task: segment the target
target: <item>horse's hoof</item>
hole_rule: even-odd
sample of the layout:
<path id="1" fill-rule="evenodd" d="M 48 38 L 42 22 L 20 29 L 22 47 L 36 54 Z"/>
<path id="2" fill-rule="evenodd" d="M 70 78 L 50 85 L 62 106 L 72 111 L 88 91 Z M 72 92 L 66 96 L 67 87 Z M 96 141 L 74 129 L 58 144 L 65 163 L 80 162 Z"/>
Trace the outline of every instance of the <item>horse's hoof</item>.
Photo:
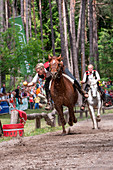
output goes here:
<path id="1" fill-rule="evenodd" d="M 67 132 L 67 134 L 71 134 L 71 129 L 69 128 Z"/>
<path id="2" fill-rule="evenodd" d="M 64 132 L 63 133 L 62 131 L 61 136 L 65 136 L 66 135 L 66 131 Z"/>
<path id="3" fill-rule="evenodd" d="M 71 126 L 73 126 L 73 122 L 72 121 L 70 122 L 69 120 L 68 124 Z"/>
<path id="4" fill-rule="evenodd" d="M 101 120 L 100 116 L 97 116 L 96 121 L 98 122 L 102 121 Z"/>
<path id="5" fill-rule="evenodd" d="M 75 117 L 73 121 L 75 123 L 77 123 L 77 118 Z"/>
<path id="6" fill-rule="evenodd" d="M 99 128 L 94 128 L 94 127 L 91 129 L 96 130 Z"/>

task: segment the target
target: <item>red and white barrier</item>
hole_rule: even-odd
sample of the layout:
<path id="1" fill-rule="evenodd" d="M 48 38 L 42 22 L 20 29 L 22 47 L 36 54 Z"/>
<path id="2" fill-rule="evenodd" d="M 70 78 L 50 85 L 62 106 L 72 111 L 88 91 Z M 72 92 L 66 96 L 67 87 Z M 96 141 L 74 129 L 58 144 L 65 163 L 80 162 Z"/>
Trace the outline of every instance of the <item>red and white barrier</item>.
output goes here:
<path id="1" fill-rule="evenodd" d="M 27 118 L 27 114 L 23 111 L 19 110 L 15 110 L 18 112 L 19 118 L 20 123 L 16 124 L 9 124 L 3 125 L 2 130 L 3 128 L 3 135 L 7 137 L 10 137 L 23 136 L 24 132 L 24 123 L 25 125 Z"/>

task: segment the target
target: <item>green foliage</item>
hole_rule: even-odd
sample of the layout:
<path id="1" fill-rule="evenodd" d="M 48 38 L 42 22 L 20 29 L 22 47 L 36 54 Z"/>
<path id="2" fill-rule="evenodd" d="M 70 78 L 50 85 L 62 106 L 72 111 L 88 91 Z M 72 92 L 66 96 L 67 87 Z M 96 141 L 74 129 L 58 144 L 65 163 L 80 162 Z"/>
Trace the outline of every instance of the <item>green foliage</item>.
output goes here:
<path id="1" fill-rule="evenodd" d="M 52 46 L 51 29 L 50 14 L 49 5 L 49 1 L 41 0 L 42 6 L 42 14 L 43 36 L 43 44 L 45 51 L 42 50 L 41 34 L 39 10 L 39 0 L 35 0 L 34 3 L 37 34 L 38 35 L 35 35 L 34 26 L 33 9 L 31 6 L 31 12 L 32 26 L 31 24 L 32 32 L 32 37 L 29 41 L 27 45 L 23 45 L 23 48 L 21 48 L 21 44 L 19 43 L 17 34 L 18 30 L 16 30 L 13 28 L 8 28 L 5 32 L 1 33 L 0 34 L 1 37 L 0 42 L 1 46 L 0 47 L 0 52 L 2 59 L 1 61 L 0 59 L 0 66 L 2 73 L 4 73 L 12 75 L 16 77 L 20 77 L 22 76 L 24 77 L 29 74 L 33 76 L 35 72 L 35 65 L 39 62 L 43 62 L 43 56 L 47 62 L 48 58 L 48 54 L 49 54 L 53 55 Z M 113 64 L 113 28 L 113 13 L 110 11 L 113 11 L 113 2 L 110 0 L 103 0 L 104 5 L 99 5 L 97 9 L 97 20 L 98 26 L 99 42 L 98 40 L 100 68 L 101 77 L 105 79 L 107 78 L 113 80 L 113 70 L 112 72 Z M 58 56 L 61 52 L 61 43 L 59 27 L 59 18 L 57 4 L 55 0 L 51 0 L 52 10 L 52 17 L 54 33 L 55 41 L 55 47 L 56 55 Z M 86 64 L 90 63 L 89 62 L 89 32 L 87 16 L 86 14 L 86 27 L 85 29 L 87 33 L 87 43 L 85 44 L 85 48 Z M 79 15 L 80 3 L 76 3 L 75 8 L 75 21 L 76 35 L 77 33 Z M 17 3 L 17 10 L 19 16 L 20 14 L 20 9 L 21 3 L 19 0 Z M 70 7 L 69 5 L 70 1 L 67 1 L 68 5 L 68 10 L 70 14 Z M 81 57 L 79 57 L 79 64 L 81 67 Z M 28 65 L 30 72 L 27 72 L 26 66 L 27 67 Z M 11 5 L 13 1 L 11 0 L 9 2 L 10 6 Z M 81 52 L 79 49 L 79 56 L 81 56 Z M 100 3 L 100 0 L 96 1 Z M 25 64 L 26 60 L 28 62 Z M 86 5 L 86 9 L 87 11 L 87 7 Z M 67 30 L 68 32 L 69 34 L 69 30 Z M 76 1 L 79 2 L 78 0 Z"/>
<path id="2" fill-rule="evenodd" d="M 113 38 L 113 32 L 112 34 L 113 30 L 112 29 L 110 30 L 106 29 L 102 29 L 100 33 L 99 34 L 98 48 L 99 50 L 99 60 L 101 73 L 101 77 L 109 77 L 110 79 L 113 78 L 113 40 L 112 36 Z"/>
<path id="3" fill-rule="evenodd" d="M 26 55 L 27 56 L 27 60 L 31 68 L 32 66 L 32 69 L 35 68 L 36 64 L 39 62 L 43 62 L 43 56 L 46 60 L 48 57 L 48 55 L 45 50 L 44 52 L 42 49 L 42 43 L 40 39 L 38 38 L 40 37 L 34 38 L 34 37 L 30 39 L 28 43 L 23 49 L 23 55 Z M 45 45 L 45 40 L 44 43 Z"/>
<path id="4" fill-rule="evenodd" d="M 1 42 L 0 42 L 2 45 L 1 52 L 2 60 L 0 61 L 1 67 L 1 71 L 6 73 L 8 74 L 12 74 L 14 76 L 18 75 L 18 70 L 20 66 L 20 60 L 22 60 L 23 59 L 21 45 L 18 40 L 17 33 L 13 28 L 8 28 L 6 32 L 1 33 Z"/>

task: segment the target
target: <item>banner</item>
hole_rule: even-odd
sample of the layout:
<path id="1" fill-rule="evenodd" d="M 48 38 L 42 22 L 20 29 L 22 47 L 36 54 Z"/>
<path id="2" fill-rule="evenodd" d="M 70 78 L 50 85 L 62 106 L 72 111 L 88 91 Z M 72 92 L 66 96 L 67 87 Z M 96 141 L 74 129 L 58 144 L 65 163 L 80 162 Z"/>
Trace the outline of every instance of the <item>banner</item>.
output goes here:
<path id="1" fill-rule="evenodd" d="M 21 42 L 21 48 L 25 43 L 26 45 L 26 38 L 23 25 L 22 21 L 21 16 L 17 16 L 19 17 L 11 18 L 9 19 L 11 23 L 12 26 L 16 28 L 14 29 L 18 31 L 18 34 L 17 32 L 19 39 L 20 44 Z"/>
<path id="2" fill-rule="evenodd" d="M 17 16 L 19 17 L 11 18 L 8 20 L 11 22 L 11 26 L 14 28 L 15 28 L 16 31 L 18 36 L 19 41 L 21 45 L 21 48 L 23 48 L 23 44 L 24 46 L 27 42 L 26 43 L 26 38 L 24 29 L 21 16 Z M 21 67 L 20 71 L 25 74 L 26 72 L 26 74 L 31 72 L 30 67 L 30 65 L 27 60 L 27 56 L 25 55 L 24 54 L 25 61 L 23 62 L 26 62 L 22 64 Z"/>
<path id="3" fill-rule="evenodd" d="M 4 114 L 9 113 L 9 106 L 7 102 L 5 101 L 4 101 L 0 103 L 0 114 Z"/>

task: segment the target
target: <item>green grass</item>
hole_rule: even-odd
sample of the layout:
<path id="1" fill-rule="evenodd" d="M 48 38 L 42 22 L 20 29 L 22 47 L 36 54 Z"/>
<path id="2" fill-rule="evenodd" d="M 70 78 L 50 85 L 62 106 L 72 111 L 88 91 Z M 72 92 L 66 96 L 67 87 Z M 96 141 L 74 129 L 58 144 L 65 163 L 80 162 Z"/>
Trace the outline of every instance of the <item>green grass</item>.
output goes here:
<path id="1" fill-rule="evenodd" d="M 35 120 L 27 120 L 27 121 L 24 127 L 24 136 L 32 136 L 37 135 L 44 134 L 48 132 L 52 132 L 60 130 L 62 130 L 62 127 L 60 126 L 58 126 L 57 120 L 56 123 L 56 127 L 51 127 L 48 125 L 46 123 L 44 119 L 41 119 L 41 128 L 39 129 L 35 129 Z M 7 115 L 0 115 L 0 119 L 3 127 L 3 124 L 10 124 L 10 114 L 5 114 Z M 46 111 L 42 108 L 43 109 L 35 109 L 31 110 L 29 109 L 26 111 L 24 111 L 28 114 L 35 113 L 40 113 L 44 112 L 48 113 L 50 112 Z M 0 140 L 0 142 L 5 141 L 12 139 L 11 137 L 1 137 Z M 85 113 L 83 114 L 83 118 L 81 119 L 79 118 L 79 114 L 80 113 L 76 114 L 76 116 L 78 120 L 79 121 L 81 121 L 87 118 L 85 118 Z M 105 114 L 112 113 L 113 113 L 113 109 L 111 110 L 105 110 Z M 67 127 L 69 127 L 68 123 L 66 126 Z M 90 118 L 89 114 L 88 117 L 89 118 Z"/>

